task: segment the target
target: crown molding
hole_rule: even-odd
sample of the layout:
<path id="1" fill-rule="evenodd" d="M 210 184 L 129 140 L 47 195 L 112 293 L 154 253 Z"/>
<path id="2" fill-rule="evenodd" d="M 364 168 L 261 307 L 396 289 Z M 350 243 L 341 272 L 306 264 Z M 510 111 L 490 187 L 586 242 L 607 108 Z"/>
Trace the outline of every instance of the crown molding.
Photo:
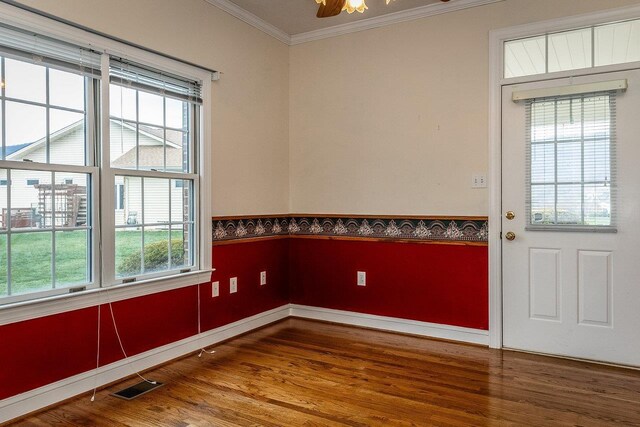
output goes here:
<path id="1" fill-rule="evenodd" d="M 415 8 L 357 21 L 352 23 L 342 24 L 318 30 L 292 35 L 290 45 L 296 45 L 322 39 L 371 29 L 413 20 L 471 8 L 504 1 L 505 0 L 456 0 L 449 2 L 435 3 Z"/>
<path id="2" fill-rule="evenodd" d="M 505 0 L 456 0 L 445 3 L 436 3 L 354 22 L 302 33 L 290 35 L 264 20 L 240 7 L 228 0 L 204 0 L 208 3 L 217 7 L 237 18 L 288 45 L 295 45 L 313 41 L 371 29 L 408 21 L 495 3 Z"/>
<path id="3" fill-rule="evenodd" d="M 248 24 L 267 34 L 288 45 L 291 45 L 291 36 L 273 25 L 240 7 L 228 0 L 204 0 L 208 3 L 217 7 Z"/>

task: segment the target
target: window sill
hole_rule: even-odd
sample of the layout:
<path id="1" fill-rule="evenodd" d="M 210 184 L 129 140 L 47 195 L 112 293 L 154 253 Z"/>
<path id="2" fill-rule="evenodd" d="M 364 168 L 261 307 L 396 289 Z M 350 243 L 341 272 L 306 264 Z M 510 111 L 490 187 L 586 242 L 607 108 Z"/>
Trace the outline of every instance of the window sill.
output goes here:
<path id="1" fill-rule="evenodd" d="M 9 304 L 0 307 L 0 326 L 85 308 L 92 307 L 102 304 L 124 300 L 209 282 L 213 270 L 202 270 L 176 275 L 169 277 L 99 288 L 88 289 L 82 292 L 65 294 L 41 299 Z"/>

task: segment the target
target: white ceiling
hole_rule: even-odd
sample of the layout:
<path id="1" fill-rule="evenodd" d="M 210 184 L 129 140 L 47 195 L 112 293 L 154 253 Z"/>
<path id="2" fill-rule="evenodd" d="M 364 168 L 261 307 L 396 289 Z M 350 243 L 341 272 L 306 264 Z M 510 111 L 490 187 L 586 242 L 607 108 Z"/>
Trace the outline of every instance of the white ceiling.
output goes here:
<path id="1" fill-rule="evenodd" d="M 442 2 L 438 0 L 396 0 L 387 5 L 385 0 L 365 0 L 368 8 L 363 14 L 356 12 L 350 15 L 346 11 L 334 17 L 320 19 L 316 17 L 318 6 L 314 0 L 228 0 L 236 5 L 279 29 L 290 36 L 344 24 L 352 23 L 360 20 L 367 19 Z M 452 0 L 448 3 L 454 3 L 459 0 Z"/>

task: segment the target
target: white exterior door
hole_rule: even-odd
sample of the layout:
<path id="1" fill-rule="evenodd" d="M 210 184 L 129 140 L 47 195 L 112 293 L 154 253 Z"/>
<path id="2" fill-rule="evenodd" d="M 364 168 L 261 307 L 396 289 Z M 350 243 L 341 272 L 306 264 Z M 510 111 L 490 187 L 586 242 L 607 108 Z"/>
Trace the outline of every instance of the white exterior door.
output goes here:
<path id="1" fill-rule="evenodd" d="M 508 86 L 502 88 L 502 189 L 503 346 L 509 348 L 636 366 L 640 366 L 640 114 L 640 70 L 628 71 Z M 569 100 L 571 118 L 557 116 L 559 104 L 547 103 L 547 113 L 539 114 L 545 106 L 512 101 L 512 92 L 616 80 L 628 79 L 628 91 L 616 93 L 613 111 L 585 112 L 580 100 Z M 606 147 L 608 137 L 612 141 L 610 162 L 606 157 L 594 160 L 595 147 Z M 614 112 L 617 116 L 609 128 L 601 127 L 606 115 Z M 617 231 L 602 230 L 609 220 Z M 599 135 L 590 134 L 588 128 L 599 127 Z M 607 194 L 618 198 L 608 206 Z M 513 233 L 513 241 L 505 238 L 507 232 Z M 513 211 L 513 220 L 506 217 L 507 211 Z M 584 106 L 595 100 L 583 98 Z"/>

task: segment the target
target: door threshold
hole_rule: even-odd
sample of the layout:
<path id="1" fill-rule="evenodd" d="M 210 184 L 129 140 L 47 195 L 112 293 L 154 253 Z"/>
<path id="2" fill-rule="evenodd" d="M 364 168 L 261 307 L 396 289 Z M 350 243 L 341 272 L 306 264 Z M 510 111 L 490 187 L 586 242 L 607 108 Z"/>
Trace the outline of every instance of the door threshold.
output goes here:
<path id="1" fill-rule="evenodd" d="M 610 367 L 627 369 L 631 370 L 640 371 L 640 366 L 628 365 L 609 362 L 601 361 L 590 359 L 573 357 L 564 355 L 553 354 L 520 349 L 505 347 L 503 347 L 502 350 L 522 353 L 543 356 L 573 361 L 601 365 Z"/>

